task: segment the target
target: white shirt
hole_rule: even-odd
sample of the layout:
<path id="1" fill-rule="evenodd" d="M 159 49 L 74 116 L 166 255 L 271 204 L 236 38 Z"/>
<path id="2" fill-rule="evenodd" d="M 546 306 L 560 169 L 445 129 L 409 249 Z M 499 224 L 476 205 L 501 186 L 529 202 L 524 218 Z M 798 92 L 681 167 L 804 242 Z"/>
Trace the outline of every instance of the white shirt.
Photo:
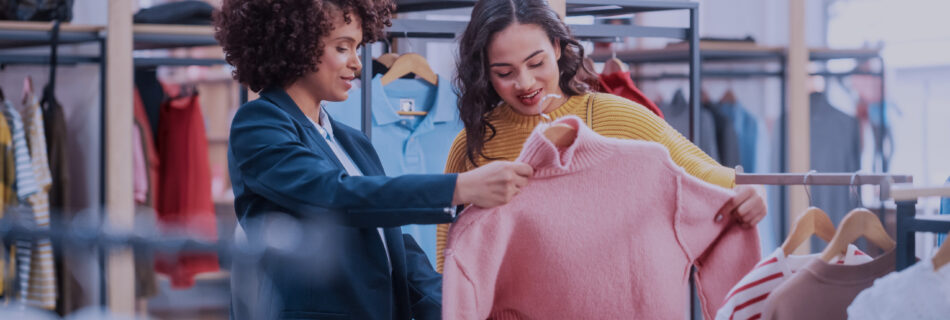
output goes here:
<path id="1" fill-rule="evenodd" d="M 326 113 L 321 106 L 320 117 L 320 124 L 313 122 L 313 120 L 308 118 L 330 147 L 333 152 L 350 176 L 362 176 L 362 172 L 352 160 L 343 148 L 337 141 L 334 136 L 332 126 Z M 379 234 L 386 253 L 387 262 L 391 272 L 392 270 L 391 258 L 388 251 L 388 245 L 385 238 L 384 229 L 382 228 L 377 228 Z"/>
<path id="2" fill-rule="evenodd" d="M 786 256 L 780 246 L 771 254 L 763 259 L 731 289 L 725 300 L 724 305 L 717 311 L 716 320 L 749 319 L 760 317 L 766 306 L 765 301 L 769 294 L 792 276 L 796 272 L 814 259 L 818 259 L 820 254 L 798 255 Z M 855 265 L 866 263 L 874 260 L 853 245 L 849 245 L 844 258 L 837 256 L 831 259 L 838 264 Z"/>
<path id="3" fill-rule="evenodd" d="M 950 267 L 944 266 L 935 271 L 931 259 L 925 259 L 902 271 L 891 273 L 874 281 L 873 286 L 860 292 L 847 309 L 848 319 L 947 319 L 950 315 Z"/>

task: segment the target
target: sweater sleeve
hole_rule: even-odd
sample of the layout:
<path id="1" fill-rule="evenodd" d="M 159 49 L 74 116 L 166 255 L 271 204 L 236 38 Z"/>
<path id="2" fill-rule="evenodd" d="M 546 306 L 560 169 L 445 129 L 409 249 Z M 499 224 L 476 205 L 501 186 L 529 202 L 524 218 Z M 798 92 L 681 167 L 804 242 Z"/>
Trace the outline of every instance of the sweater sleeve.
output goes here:
<path id="1" fill-rule="evenodd" d="M 468 161 L 465 154 L 466 148 L 466 133 L 463 129 L 456 137 L 451 147 L 446 163 L 445 173 L 461 173 L 467 171 L 466 161 Z M 442 274 L 445 261 L 444 254 L 450 224 L 441 224 L 437 226 L 436 235 L 436 270 Z"/>
<path id="2" fill-rule="evenodd" d="M 760 258 L 759 240 L 756 228 L 744 229 L 737 226 L 732 218 L 718 211 L 735 195 L 733 191 L 706 183 L 681 172 L 676 176 L 677 184 L 676 196 L 677 206 L 674 222 L 675 231 L 681 247 L 697 269 L 696 276 L 697 291 L 701 301 L 704 319 L 714 319 L 716 313 L 732 286 L 751 270 Z"/>
<path id="3" fill-rule="evenodd" d="M 665 146 L 676 164 L 685 169 L 688 173 L 705 181 L 726 188 L 734 188 L 735 170 L 722 166 L 683 136 L 661 118 L 643 106 L 632 101 L 612 95 L 604 94 L 596 94 L 591 124 L 595 132 L 607 137 L 643 140 L 657 142 Z"/>
<path id="4" fill-rule="evenodd" d="M 443 319 L 464 319 L 477 320 L 490 318 L 494 304 L 500 269 L 505 259 L 505 255 L 512 236 L 514 222 L 494 219 L 511 215 L 511 212 L 501 212 L 499 208 L 488 209 L 473 207 L 469 207 L 453 225 L 453 231 L 445 249 L 445 267 L 443 275 L 442 310 Z"/>

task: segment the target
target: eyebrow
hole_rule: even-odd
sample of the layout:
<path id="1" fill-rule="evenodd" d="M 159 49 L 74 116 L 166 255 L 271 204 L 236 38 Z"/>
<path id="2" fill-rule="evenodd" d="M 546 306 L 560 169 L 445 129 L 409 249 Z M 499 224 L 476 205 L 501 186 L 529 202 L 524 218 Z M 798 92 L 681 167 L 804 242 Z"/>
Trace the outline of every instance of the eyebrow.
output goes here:
<path id="1" fill-rule="evenodd" d="M 354 42 L 356 42 L 357 41 L 353 38 L 348 36 L 341 36 L 334 39 L 334 41 L 339 40 L 346 40 Z"/>
<path id="2" fill-rule="evenodd" d="M 543 52 L 543 50 L 538 50 L 534 52 L 526 58 L 523 60 L 526 61 Z M 511 64 L 507 63 L 494 63 L 489 65 L 490 69 L 491 67 L 502 66 L 511 66 Z"/>

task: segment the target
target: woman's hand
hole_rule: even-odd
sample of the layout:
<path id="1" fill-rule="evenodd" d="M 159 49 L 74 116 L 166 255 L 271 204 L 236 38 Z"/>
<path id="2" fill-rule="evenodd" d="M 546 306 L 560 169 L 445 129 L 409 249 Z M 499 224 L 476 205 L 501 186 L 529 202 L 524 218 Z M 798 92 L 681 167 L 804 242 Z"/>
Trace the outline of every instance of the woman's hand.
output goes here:
<path id="1" fill-rule="evenodd" d="M 729 202 L 726 206 L 730 206 L 727 210 L 732 214 L 730 215 L 745 228 L 750 228 L 756 225 L 766 216 L 767 210 L 767 206 L 763 196 L 765 193 L 764 188 L 747 185 L 739 185 L 734 188 L 736 194 Z"/>
<path id="2" fill-rule="evenodd" d="M 505 161 L 496 161 L 467 172 L 458 175 L 452 204 L 472 204 L 484 208 L 490 208 L 506 204 L 512 200 L 528 182 L 528 178 L 533 174 L 533 168 L 528 164 Z"/>

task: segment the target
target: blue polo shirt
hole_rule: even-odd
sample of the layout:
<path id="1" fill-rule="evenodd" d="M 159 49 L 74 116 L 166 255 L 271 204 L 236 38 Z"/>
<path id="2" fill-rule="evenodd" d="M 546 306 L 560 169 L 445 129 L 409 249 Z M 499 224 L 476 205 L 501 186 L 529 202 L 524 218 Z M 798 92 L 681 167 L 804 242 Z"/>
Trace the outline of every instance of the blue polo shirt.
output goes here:
<path id="1" fill-rule="evenodd" d="M 444 172 L 445 162 L 454 139 L 463 128 L 457 109 L 457 98 L 448 79 L 439 76 L 436 86 L 419 79 L 397 79 L 385 86 L 381 83 L 381 75 L 376 75 L 370 83 L 372 87 L 372 143 L 380 158 L 387 176 L 395 176 L 409 174 L 428 174 Z M 334 119 L 354 128 L 361 128 L 361 110 L 362 94 L 360 88 L 350 89 L 348 100 L 341 102 L 327 102 L 323 108 Z M 436 225 L 409 225 L 402 228 L 403 232 L 412 235 L 427 254 L 431 263 L 435 264 L 436 232 Z M 410 106 L 413 110 L 429 112 L 424 116 L 400 116 L 396 111 Z"/>

